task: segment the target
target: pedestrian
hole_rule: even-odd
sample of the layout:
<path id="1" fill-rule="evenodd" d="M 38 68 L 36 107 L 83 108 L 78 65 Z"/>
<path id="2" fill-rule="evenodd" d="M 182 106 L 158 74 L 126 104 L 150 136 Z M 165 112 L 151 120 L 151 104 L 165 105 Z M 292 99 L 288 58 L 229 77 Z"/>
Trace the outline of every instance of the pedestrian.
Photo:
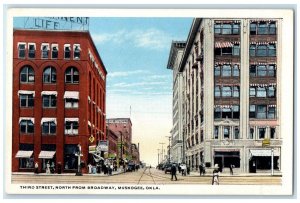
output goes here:
<path id="1" fill-rule="evenodd" d="M 186 165 L 184 164 L 182 164 L 181 167 L 182 176 L 186 176 Z"/>
<path id="2" fill-rule="evenodd" d="M 212 181 L 212 185 L 219 185 L 219 168 L 218 164 L 215 164 L 213 172 Z"/>
<path id="3" fill-rule="evenodd" d="M 178 170 L 180 174 L 181 172 L 181 166 L 179 162 L 178 166 Z"/>
<path id="4" fill-rule="evenodd" d="M 203 176 L 204 176 L 206 172 L 205 169 L 205 165 L 206 164 L 202 163 L 203 172 Z"/>
<path id="5" fill-rule="evenodd" d="M 177 181 L 176 170 L 176 165 L 174 164 L 172 164 L 171 169 L 171 181 L 173 181 L 173 177 L 175 177 L 175 181 Z"/>
<path id="6" fill-rule="evenodd" d="M 46 174 L 50 174 L 50 165 L 49 160 L 46 165 Z"/>
<path id="7" fill-rule="evenodd" d="M 191 174 L 190 173 L 190 166 L 188 164 L 187 169 L 187 175 Z"/>
<path id="8" fill-rule="evenodd" d="M 35 162 L 35 173 L 38 174 L 38 162 Z"/>
<path id="9" fill-rule="evenodd" d="M 55 165 L 53 161 L 51 164 L 50 170 L 52 174 L 55 172 Z"/>
<path id="10" fill-rule="evenodd" d="M 233 175 L 233 171 L 234 165 L 230 164 L 230 174 Z"/>
<path id="11" fill-rule="evenodd" d="M 203 174 L 203 167 L 201 163 L 199 166 L 200 176 Z"/>
<path id="12" fill-rule="evenodd" d="M 88 173 L 91 174 L 92 172 L 92 166 L 90 162 L 88 165 Z"/>

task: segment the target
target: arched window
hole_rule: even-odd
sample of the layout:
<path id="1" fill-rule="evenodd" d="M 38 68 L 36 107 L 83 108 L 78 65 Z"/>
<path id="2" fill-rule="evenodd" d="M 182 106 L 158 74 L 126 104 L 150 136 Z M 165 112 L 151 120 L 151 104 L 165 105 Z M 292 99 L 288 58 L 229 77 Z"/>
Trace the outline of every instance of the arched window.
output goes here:
<path id="1" fill-rule="evenodd" d="M 78 72 L 77 68 L 73 67 L 69 67 L 69 69 L 68 67 L 65 73 L 65 83 L 78 84 L 79 82 L 79 70 Z"/>
<path id="2" fill-rule="evenodd" d="M 45 68 L 43 74 L 43 82 L 46 83 L 56 83 L 56 69 L 53 67 L 49 66 Z"/>
<path id="3" fill-rule="evenodd" d="M 35 79 L 35 76 L 33 68 L 29 66 L 25 66 L 21 69 L 20 76 L 20 81 L 23 83 L 33 83 Z"/>

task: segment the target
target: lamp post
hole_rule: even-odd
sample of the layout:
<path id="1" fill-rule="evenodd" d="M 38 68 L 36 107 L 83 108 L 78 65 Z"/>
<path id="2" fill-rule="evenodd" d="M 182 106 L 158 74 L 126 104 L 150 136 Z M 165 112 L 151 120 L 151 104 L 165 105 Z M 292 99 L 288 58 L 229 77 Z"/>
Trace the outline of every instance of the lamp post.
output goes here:
<path id="1" fill-rule="evenodd" d="M 81 147 L 79 143 L 78 146 L 78 152 L 74 154 L 76 155 L 74 156 L 78 156 L 78 167 L 77 171 L 75 175 L 78 176 L 82 176 L 81 165 L 81 156 L 83 156 L 81 152 Z"/>
<path id="2" fill-rule="evenodd" d="M 271 148 L 271 174 L 273 177 L 274 173 L 274 148 Z"/>

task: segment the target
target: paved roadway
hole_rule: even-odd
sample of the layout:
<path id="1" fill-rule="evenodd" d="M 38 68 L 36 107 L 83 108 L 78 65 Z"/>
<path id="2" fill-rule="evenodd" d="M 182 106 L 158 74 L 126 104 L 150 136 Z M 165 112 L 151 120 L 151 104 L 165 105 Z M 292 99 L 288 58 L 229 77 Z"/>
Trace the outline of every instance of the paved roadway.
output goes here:
<path id="1" fill-rule="evenodd" d="M 118 174 L 111 176 L 91 174 L 87 175 L 79 176 L 75 176 L 75 174 L 56 174 L 50 175 L 42 174 L 36 175 L 32 173 L 30 174 L 24 174 L 20 173 L 12 175 L 12 183 L 41 184 L 107 184 L 122 184 L 122 183 L 139 185 L 148 184 L 201 184 L 205 185 L 210 184 L 212 179 L 211 175 L 201 176 L 195 174 L 188 176 L 183 176 L 177 173 L 178 181 L 171 181 L 171 174 L 166 174 L 162 171 L 154 168 L 144 168 L 134 172 L 129 172 Z M 260 175 L 246 176 L 241 175 L 231 176 L 222 173 L 219 179 L 220 185 L 281 185 L 281 176 Z"/>

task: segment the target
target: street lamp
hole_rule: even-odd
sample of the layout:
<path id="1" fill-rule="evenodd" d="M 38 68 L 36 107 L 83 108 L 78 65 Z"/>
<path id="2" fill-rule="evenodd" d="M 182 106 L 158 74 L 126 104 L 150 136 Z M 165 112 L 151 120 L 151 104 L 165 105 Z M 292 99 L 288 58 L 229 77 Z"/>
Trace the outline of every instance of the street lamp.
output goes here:
<path id="1" fill-rule="evenodd" d="M 83 156 L 83 154 L 81 152 L 81 147 L 79 143 L 78 145 L 78 152 L 74 154 L 76 155 L 74 156 L 78 156 L 78 167 L 77 171 L 75 175 L 78 176 L 82 176 L 81 165 L 81 156 Z"/>

